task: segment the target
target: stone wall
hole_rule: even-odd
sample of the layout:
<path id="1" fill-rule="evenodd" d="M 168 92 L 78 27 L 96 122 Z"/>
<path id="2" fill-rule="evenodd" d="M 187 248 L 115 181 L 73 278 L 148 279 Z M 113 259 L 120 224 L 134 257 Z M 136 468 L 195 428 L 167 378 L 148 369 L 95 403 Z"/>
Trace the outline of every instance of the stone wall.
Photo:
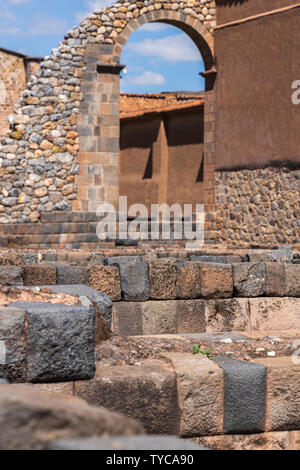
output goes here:
<path id="1" fill-rule="evenodd" d="M 127 1 L 122 0 L 103 10 L 98 10 L 88 16 L 79 26 L 72 29 L 58 48 L 53 50 L 51 56 L 45 58 L 36 74 L 32 76 L 11 120 L 14 130 L 3 140 L 0 147 L 1 181 L 0 209 L 2 213 L 0 223 L 38 221 L 41 212 L 50 212 L 54 210 L 71 210 L 73 201 L 77 199 L 78 184 L 75 178 L 83 168 L 84 164 L 90 167 L 95 163 L 99 165 L 99 152 L 103 149 L 100 157 L 104 159 L 106 137 L 99 126 L 102 116 L 108 120 L 114 117 L 105 111 L 119 105 L 111 104 L 115 99 L 118 104 L 118 98 L 112 92 L 104 94 L 103 87 L 105 81 L 101 81 L 97 72 L 97 64 L 114 65 L 118 64 L 122 48 L 131 33 L 137 28 L 146 22 L 159 20 L 178 25 L 199 40 L 199 48 L 204 47 L 204 60 L 209 69 L 210 65 L 207 56 L 211 59 L 212 37 L 210 32 L 215 25 L 215 1 L 191 0 L 181 2 L 148 0 L 143 2 Z M 87 137 L 91 144 L 96 145 L 93 149 L 97 162 L 79 161 L 78 155 L 81 136 Z M 112 49 L 109 54 L 103 52 L 86 60 L 86 47 L 88 43 Z M 87 131 L 85 126 L 79 133 L 78 115 L 87 109 L 85 118 L 98 119 L 98 124 L 94 122 Z M 89 180 L 92 187 L 95 183 L 94 178 L 101 179 L 102 175 L 96 174 L 89 168 L 89 174 L 80 173 L 81 183 Z M 93 103 L 92 95 L 94 91 L 100 95 L 102 102 Z M 85 74 L 84 89 L 81 80 Z M 109 124 L 105 131 L 111 131 Z"/>
<path id="2" fill-rule="evenodd" d="M 265 247 L 270 247 L 278 245 L 299 243 L 300 227 L 300 171 L 286 168 L 266 168 L 264 169 L 216 172 L 217 205 L 219 203 L 219 213 L 216 221 L 220 240 L 226 241 L 228 246 L 242 247 L 251 245 Z"/>

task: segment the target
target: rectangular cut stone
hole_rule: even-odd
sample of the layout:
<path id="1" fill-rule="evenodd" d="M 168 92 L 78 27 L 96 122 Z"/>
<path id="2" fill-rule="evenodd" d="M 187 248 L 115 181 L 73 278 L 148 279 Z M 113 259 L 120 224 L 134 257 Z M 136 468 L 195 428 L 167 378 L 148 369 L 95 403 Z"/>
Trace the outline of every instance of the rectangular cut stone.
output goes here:
<path id="1" fill-rule="evenodd" d="M 224 370 L 225 384 L 224 397 L 224 433 L 228 434 L 241 433 L 252 433 L 259 432 L 264 430 L 264 426 L 266 402 L 266 367 L 260 364 L 256 364 L 240 361 L 227 357 L 218 357 L 213 360 Z"/>
<path id="2" fill-rule="evenodd" d="M 216 364 L 208 359 L 184 353 L 166 353 L 164 355 L 173 365 L 177 378 L 177 389 L 179 405 L 179 435 L 182 437 L 191 437 L 223 434 L 223 404 L 224 398 L 223 394 L 224 384 L 223 370 Z"/>
<path id="3" fill-rule="evenodd" d="M 206 331 L 205 308 L 206 300 L 180 300 L 176 302 L 177 324 L 177 333 L 200 333 Z"/>
<path id="4" fill-rule="evenodd" d="M 5 378 L 10 382 L 25 382 L 26 378 L 26 344 L 25 321 L 25 310 L 5 307 L 0 307 L 0 377 Z"/>
<path id="5" fill-rule="evenodd" d="M 112 315 L 112 331 L 116 334 L 123 336 L 128 336 L 143 335 L 143 315 L 142 310 L 141 303 L 135 302 L 119 302 L 113 304 Z"/>
<path id="6" fill-rule="evenodd" d="M 143 362 L 143 366 L 124 366 L 104 367 L 98 366 L 94 380 L 86 382 L 75 382 L 75 395 L 85 400 L 91 405 L 99 407 L 103 407 L 112 411 L 118 412 L 128 417 L 134 418 L 143 424 L 147 433 L 166 434 L 177 434 L 178 426 L 178 414 L 176 376 L 173 370 L 160 361 L 148 360 Z"/>
<path id="7" fill-rule="evenodd" d="M 251 324 L 251 329 L 254 331 L 266 331 L 271 330 L 275 331 L 294 330 L 300 330 L 300 298 L 257 298 L 255 299 L 249 299 Z"/>
<path id="8" fill-rule="evenodd" d="M 290 447 L 290 437 L 288 432 L 264 432 L 266 433 L 242 435 L 233 435 L 215 436 L 201 437 L 197 442 L 214 450 L 220 450 L 224 451 L 229 450 L 264 450 L 268 451 L 273 450 L 292 450 Z"/>
<path id="9" fill-rule="evenodd" d="M 286 292 L 286 296 L 293 297 L 300 297 L 300 265 L 294 264 L 286 264 L 285 267 L 285 274 Z"/>
<path id="10" fill-rule="evenodd" d="M 269 297 L 284 297 L 286 294 L 285 268 L 285 266 L 283 263 L 271 262 L 266 264 L 266 295 Z"/>
<path id="11" fill-rule="evenodd" d="M 169 300 L 176 299 L 176 282 L 177 278 L 176 261 L 178 260 L 168 259 L 154 259 L 149 262 L 149 276 L 150 298 L 154 300 Z"/>
<path id="12" fill-rule="evenodd" d="M 266 292 L 266 268 L 264 263 L 238 263 L 233 265 L 234 295 L 237 297 L 257 297 L 264 296 Z"/>
<path id="13" fill-rule="evenodd" d="M 276 358 L 271 358 L 257 359 L 256 362 L 265 366 L 267 370 L 267 402 L 266 431 L 273 431 L 298 430 L 300 426 L 300 369 L 299 358 L 287 357 L 280 357 Z M 296 358 L 297 363 L 294 362 Z"/>
<path id="14" fill-rule="evenodd" d="M 141 303 L 142 315 L 143 335 L 169 334 L 173 334 L 177 333 L 178 329 L 177 308 L 177 301 L 152 301 Z"/>
<path id="15" fill-rule="evenodd" d="M 27 286 L 55 285 L 57 282 L 57 270 L 56 266 L 52 265 L 40 264 L 33 265 L 29 265 L 25 266 L 24 271 L 24 285 Z"/>
<path id="16" fill-rule="evenodd" d="M 95 309 L 79 306 L 71 306 L 56 304 L 24 302 L 20 301 L 10 305 L 11 307 L 24 309 L 27 313 L 28 328 L 27 339 L 27 381 L 35 383 L 44 382 L 60 382 L 76 380 L 84 380 L 92 378 L 95 372 L 94 359 L 95 315 Z"/>
<path id="17" fill-rule="evenodd" d="M 177 274 L 176 291 L 176 295 L 178 299 L 199 299 L 201 296 L 200 271 L 198 263 L 188 262 L 183 263 L 177 263 Z"/>
<path id="18" fill-rule="evenodd" d="M 87 283 L 87 272 L 85 266 L 75 266 L 61 265 L 57 265 L 57 285 L 78 285 Z"/>
<path id="19" fill-rule="evenodd" d="M 147 301 L 149 297 L 148 264 L 142 257 L 129 257 L 125 256 L 123 257 L 117 257 L 107 258 L 107 264 L 110 266 L 114 266 L 118 267 L 120 273 L 122 294 L 123 300 L 128 301 L 140 302 Z"/>
<path id="20" fill-rule="evenodd" d="M 249 299 L 235 299 L 230 299 L 210 300 L 206 302 L 205 306 L 206 332 L 229 331 L 244 331 L 251 330 L 250 308 Z"/>
<path id="21" fill-rule="evenodd" d="M 5 286 L 23 286 L 23 270 L 21 267 L 15 266 L 0 266 L 0 285 Z"/>
<path id="22" fill-rule="evenodd" d="M 199 264 L 200 272 L 201 298 L 202 297 L 210 299 L 215 298 L 228 298 L 232 297 L 233 291 L 233 283 L 232 266 L 223 264 L 215 263 L 203 263 Z"/>
<path id="23" fill-rule="evenodd" d="M 119 271 L 117 267 L 113 266 L 92 266 L 88 268 L 88 284 L 92 289 L 98 290 L 106 294 L 112 301 L 116 302 L 121 300 L 121 287 Z"/>

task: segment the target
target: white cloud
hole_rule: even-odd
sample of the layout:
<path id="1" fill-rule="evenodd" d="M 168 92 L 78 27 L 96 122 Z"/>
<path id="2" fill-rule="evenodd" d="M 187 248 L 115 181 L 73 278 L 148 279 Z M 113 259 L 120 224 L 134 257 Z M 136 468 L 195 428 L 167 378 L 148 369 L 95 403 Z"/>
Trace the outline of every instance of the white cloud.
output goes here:
<path id="1" fill-rule="evenodd" d="M 177 35 L 172 35 L 157 39 L 146 39 L 140 42 L 130 43 L 127 44 L 127 49 L 132 51 L 138 55 L 154 57 L 169 62 L 192 62 L 201 60 L 200 54 L 197 48 L 190 38 L 185 33 L 181 33 Z"/>
<path id="2" fill-rule="evenodd" d="M 138 29 L 138 31 L 153 32 L 161 31 L 162 30 L 169 26 L 163 23 L 157 23 L 153 22 L 155 23 L 147 23 L 142 26 Z"/>
<path id="3" fill-rule="evenodd" d="M 68 24 L 67 20 L 62 20 L 55 18 L 48 17 L 38 13 L 35 17 L 35 21 L 29 31 L 29 35 L 53 35 L 62 34 L 62 35 L 66 33 L 68 29 Z"/>
<path id="4" fill-rule="evenodd" d="M 162 74 L 151 71 L 146 71 L 140 75 L 133 77 L 126 77 L 123 81 L 122 85 L 133 85 L 150 86 L 161 85 L 165 83 L 166 81 L 165 77 Z"/>

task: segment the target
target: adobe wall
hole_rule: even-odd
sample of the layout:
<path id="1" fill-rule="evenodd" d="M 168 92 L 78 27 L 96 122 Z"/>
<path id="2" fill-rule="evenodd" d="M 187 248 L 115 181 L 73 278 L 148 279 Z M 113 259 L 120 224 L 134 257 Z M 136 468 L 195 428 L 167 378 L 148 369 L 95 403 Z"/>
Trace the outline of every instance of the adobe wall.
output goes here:
<path id="1" fill-rule="evenodd" d="M 120 195 L 128 195 L 128 204 L 145 204 L 150 210 L 151 204 L 162 203 L 166 202 L 171 205 L 175 203 L 186 204 L 199 204 L 204 203 L 204 176 L 201 171 L 203 167 L 204 141 L 204 117 L 203 108 L 197 111 L 187 110 L 183 112 L 168 113 L 164 116 L 125 120 L 121 120 L 120 167 Z M 163 121 L 166 142 L 159 144 L 160 134 L 160 127 Z M 166 200 L 161 199 L 162 186 L 164 186 Z M 168 162 L 162 162 L 163 157 Z M 164 179 L 164 164 L 166 174 Z M 161 148 L 162 144 L 166 149 Z"/>

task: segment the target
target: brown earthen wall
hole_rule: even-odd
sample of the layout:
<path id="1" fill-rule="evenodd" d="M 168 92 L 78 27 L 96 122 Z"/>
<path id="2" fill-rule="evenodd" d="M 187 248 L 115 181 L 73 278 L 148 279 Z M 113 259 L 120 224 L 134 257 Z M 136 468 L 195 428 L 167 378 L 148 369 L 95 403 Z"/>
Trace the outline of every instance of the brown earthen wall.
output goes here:
<path id="1" fill-rule="evenodd" d="M 225 23 L 234 21 L 251 16 L 257 15 L 263 13 L 273 10 L 282 8 L 299 3 L 295 0 L 226 0 L 216 0 L 217 10 L 217 24 L 220 25 Z"/>
<path id="2" fill-rule="evenodd" d="M 218 72 L 217 78 L 216 153 L 216 170 L 229 170 L 241 168 L 254 168 L 281 165 L 296 166 L 300 164 L 300 136 L 299 132 L 300 122 L 300 107 L 292 103 L 292 83 L 300 78 L 299 73 L 300 7 L 285 12 L 260 18 L 255 20 L 215 30 L 215 47 Z"/>

